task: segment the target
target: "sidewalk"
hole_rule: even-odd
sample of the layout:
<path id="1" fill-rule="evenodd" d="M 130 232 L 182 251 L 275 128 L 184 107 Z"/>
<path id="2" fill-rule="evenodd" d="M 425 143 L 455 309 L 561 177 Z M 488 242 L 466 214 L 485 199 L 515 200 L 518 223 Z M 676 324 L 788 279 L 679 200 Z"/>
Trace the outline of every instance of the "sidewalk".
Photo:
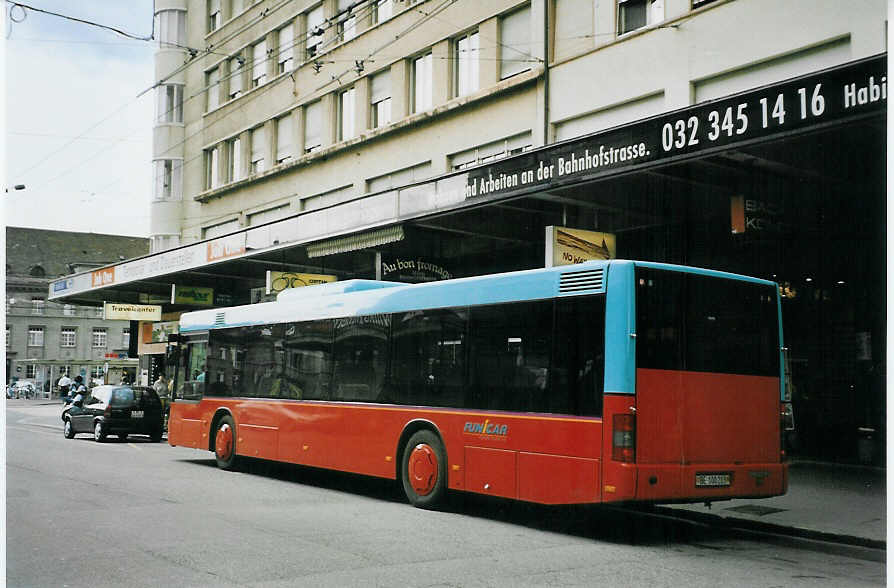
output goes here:
<path id="1" fill-rule="evenodd" d="M 686 512 L 689 517 L 719 517 L 742 526 L 813 538 L 825 538 L 851 544 L 886 548 L 886 473 L 885 469 L 802 461 L 790 464 L 789 493 L 779 497 L 749 500 L 745 499 L 713 503 L 710 509 L 701 504 L 670 505 L 665 508 Z"/>

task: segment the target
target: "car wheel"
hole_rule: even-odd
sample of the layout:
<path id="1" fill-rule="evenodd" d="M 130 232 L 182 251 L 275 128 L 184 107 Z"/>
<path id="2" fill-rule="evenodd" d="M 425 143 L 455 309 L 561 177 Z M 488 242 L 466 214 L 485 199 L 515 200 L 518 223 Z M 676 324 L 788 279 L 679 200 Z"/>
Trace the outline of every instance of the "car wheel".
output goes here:
<path id="1" fill-rule="evenodd" d="M 221 418 L 217 424 L 215 435 L 215 455 L 218 467 L 225 470 L 231 470 L 235 469 L 236 461 L 236 435 L 235 424 L 231 416 L 227 415 Z"/>
<path id="2" fill-rule="evenodd" d="M 412 435 L 406 445 L 403 454 L 401 473 L 401 479 L 404 491 L 409 501 L 412 505 L 420 508 L 431 509 L 435 508 L 441 503 L 445 496 L 447 488 L 447 461 L 446 452 L 440 438 L 433 432 L 429 430 L 420 430 Z"/>
<path id="3" fill-rule="evenodd" d="M 104 424 L 100 421 L 96 421 L 94 429 L 94 440 L 98 442 L 103 442 L 106 438 L 107 433 L 105 429 Z"/>
<path id="4" fill-rule="evenodd" d="M 72 424 L 70 419 L 65 419 L 64 424 L 64 437 L 68 439 L 74 438 L 75 434 Z"/>
<path id="5" fill-rule="evenodd" d="M 118 436 L 118 438 L 122 441 L 126 441 L 128 437 L 128 433 L 120 433 L 116 435 Z"/>

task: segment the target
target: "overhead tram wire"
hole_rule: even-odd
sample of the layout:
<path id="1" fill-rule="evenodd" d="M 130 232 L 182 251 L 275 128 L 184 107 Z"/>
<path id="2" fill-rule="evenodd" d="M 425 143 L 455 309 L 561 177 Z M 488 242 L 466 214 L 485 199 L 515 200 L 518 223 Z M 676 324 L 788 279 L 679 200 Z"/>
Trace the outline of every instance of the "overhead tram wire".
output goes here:
<path id="1" fill-rule="evenodd" d="M 153 19 L 152 32 L 149 37 L 135 35 L 112 26 L 106 25 L 91 21 L 35 7 L 13 0 L 6 0 L 7 3 L 11 5 L 11 9 L 16 7 L 54 16 L 68 20 L 108 30 L 125 37 L 141 41 L 150 41 L 154 40 L 154 25 L 155 3 L 153 0 Z M 16 20 L 11 18 L 12 22 L 22 22 L 24 17 L 20 20 Z"/>
<path id="2" fill-rule="evenodd" d="M 149 41 L 153 40 L 155 31 L 154 26 L 155 2 L 153 2 L 152 34 L 148 37 L 144 37 L 136 36 L 116 28 L 69 16 L 37 8 L 11 0 L 6 0 L 8 4 L 11 4 L 10 10 L 16 7 L 32 10 L 36 12 L 43 13 L 109 30 L 126 37 L 142 41 Z M 66 149 L 92 130 L 96 128 L 136 102 L 136 98 L 120 107 L 107 116 L 91 126 L 87 129 L 56 150 L 47 155 L 23 171 L 16 173 L 17 176 L 23 176 L 32 171 L 44 163 L 52 157 Z M 24 17 L 18 21 L 12 19 L 13 22 L 23 22 Z M 27 15 L 27 11 L 23 14 Z"/>

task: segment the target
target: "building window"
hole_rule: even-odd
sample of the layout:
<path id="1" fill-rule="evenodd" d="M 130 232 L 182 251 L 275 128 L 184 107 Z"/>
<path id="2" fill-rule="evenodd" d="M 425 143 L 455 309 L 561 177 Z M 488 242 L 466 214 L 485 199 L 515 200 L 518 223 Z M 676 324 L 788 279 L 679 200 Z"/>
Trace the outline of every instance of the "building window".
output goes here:
<path id="1" fill-rule="evenodd" d="M 237 57 L 229 60 L 229 91 L 228 93 L 229 99 L 235 99 L 242 95 L 243 91 L 243 79 L 244 59 L 241 57 Z"/>
<path id="2" fill-rule="evenodd" d="M 92 348 L 107 348 L 107 330 L 104 328 L 93 328 L 92 333 Z"/>
<path id="3" fill-rule="evenodd" d="M 205 189 L 214 189 L 220 185 L 219 176 L 219 158 L 220 152 L 219 147 L 216 146 L 213 148 L 205 150 Z"/>
<path id="4" fill-rule="evenodd" d="M 338 0 L 337 7 L 339 21 L 337 27 L 338 36 L 340 41 L 348 41 L 356 37 L 357 16 L 351 13 L 351 7 L 353 0 Z"/>
<path id="5" fill-rule="evenodd" d="M 91 380 L 100 380 L 100 381 L 104 380 L 105 373 L 104 373 L 102 365 L 92 366 L 91 369 L 90 376 Z"/>
<path id="6" fill-rule="evenodd" d="M 208 33 L 217 30 L 221 24 L 221 0 L 208 0 Z"/>
<path id="7" fill-rule="evenodd" d="M 241 141 L 239 137 L 231 139 L 227 143 L 228 169 L 228 176 L 227 181 L 232 182 L 237 181 L 241 179 Z"/>
<path id="8" fill-rule="evenodd" d="M 376 0 L 373 5 L 372 22 L 376 24 L 384 22 L 390 19 L 393 15 L 394 0 Z"/>
<path id="9" fill-rule="evenodd" d="M 162 84 L 156 88 L 157 95 L 156 108 L 156 123 L 183 123 L 183 86 L 179 84 Z"/>
<path id="10" fill-rule="evenodd" d="M 652 24 L 658 22 L 664 19 L 664 0 L 618 0 L 618 34 L 624 34 Z"/>
<path id="11" fill-rule="evenodd" d="M 456 86 L 456 96 L 464 96 L 479 90 L 479 34 L 476 30 L 455 40 Z"/>
<path id="12" fill-rule="evenodd" d="M 169 235 L 155 235 L 150 238 L 150 252 L 154 253 L 167 250 L 179 246 L 180 243 L 179 234 L 171 234 Z"/>
<path id="13" fill-rule="evenodd" d="M 45 306 L 46 304 L 44 298 L 32 298 L 32 308 L 31 315 L 43 315 L 45 311 Z"/>
<path id="14" fill-rule="evenodd" d="M 294 26 L 290 24 L 280 29 L 277 33 L 278 43 L 277 73 L 281 74 L 292 70 L 293 64 Z"/>
<path id="15" fill-rule="evenodd" d="M 60 333 L 60 347 L 66 347 L 71 348 L 76 347 L 76 329 L 71 327 L 62 327 Z"/>
<path id="16" fill-rule="evenodd" d="M 156 25 L 157 37 L 160 47 L 184 47 L 186 44 L 186 12 L 181 10 L 173 10 L 168 9 L 157 12 L 156 16 Z"/>
<path id="17" fill-rule="evenodd" d="M 322 4 L 306 13 L 306 50 L 307 58 L 310 59 L 316 56 L 323 36 L 324 31 L 323 26 L 324 21 Z"/>
<path id="18" fill-rule="evenodd" d="M 251 132 L 250 172 L 250 174 L 256 174 L 262 172 L 265 168 L 266 136 L 265 130 L 263 126 L 255 127 Z"/>
<path id="19" fill-rule="evenodd" d="M 339 94 L 339 101 L 338 105 L 339 115 L 339 119 L 338 136 L 339 140 L 346 140 L 355 137 L 355 101 L 356 91 L 354 87 Z"/>
<path id="20" fill-rule="evenodd" d="M 390 124 L 392 121 L 391 104 L 392 106 L 391 89 L 391 83 L 390 70 L 386 70 L 371 77 L 371 89 L 370 93 L 371 111 L 371 124 L 372 128 L 378 128 Z"/>
<path id="21" fill-rule="evenodd" d="M 28 340 L 28 347 L 43 347 L 44 343 L 44 327 L 40 326 L 33 326 L 29 327 Z"/>
<path id="22" fill-rule="evenodd" d="M 154 160 L 154 178 L 155 182 L 154 191 L 154 198 L 156 201 L 163 200 L 181 200 L 181 186 L 182 160 L 168 160 Z"/>
<path id="23" fill-rule="evenodd" d="M 7 324 L 5 331 L 6 329 L 5 336 L 5 343 L 6 349 L 9 349 L 11 345 L 11 327 Z"/>
<path id="24" fill-rule="evenodd" d="M 277 165 L 285 163 L 293 159 L 294 154 L 293 145 L 293 133 L 292 116 L 291 113 L 276 120 L 276 161 Z"/>
<path id="25" fill-rule="evenodd" d="M 276 207 L 249 214 L 248 217 L 248 222 L 249 226 L 255 226 L 281 219 L 287 216 L 290 209 L 290 204 L 285 204 Z"/>
<path id="26" fill-rule="evenodd" d="M 219 106 L 219 92 L 220 72 L 219 68 L 215 68 L 206 73 L 207 110 L 207 111 L 211 111 Z"/>
<path id="27" fill-rule="evenodd" d="M 412 77 L 413 97 L 413 112 L 416 113 L 426 111 L 432 107 L 432 52 L 413 59 Z"/>
<path id="28" fill-rule="evenodd" d="M 46 272 L 44 268 L 40 265 L 34 265 L 29 271 L 29 275 L 32 277 L 36 277 L 41 278 L 46 276 Z"/>
<path id="29" fill-rule="evenodd" d="M 449 157 L 451 168 L 455 170 L 461 170 L 523 152 L 532 149 L 532 136 L 530 132 L 526 132 L 514 136 L 485 144 L 454 154 Z"/>
<path id="30" fill-rule="evenodd" d="M 532 43 L 531 32 L 531 15 L 530 6 L 509 14 L 500 20 L 500 52 L 501 56 L 500 65 L 500 79 L 505 79 L 531 69 L 532 58 L 529 52 Z"/>
<path id="31" fill-rule="evenodd" d="M 130 345 L 130 328 L 125 326 L 122 330 L 122 335 L 121 344 L 123 349 L 128 349 Z"/>
<path id="32" fill-rule="evenodd" d="M 33 364 L 27 364 L 26 366 L 26 370 L 25 377 L 29 379 L 32 379 L 36 377 L 36 366 Z"/>
<path id="33" fill-rule="evenodd" d="M 322 108 L 320 100 L 305 106 L 305 115 L 304 150 L 306 154 L 320 149 L 322 144 Z"/>
<path id="34" fill-rule="evenodd" d="M 235 219 L 207 227 L 203 228 L 203 239 L 209 239 L 232 233 L 240 229 L 240 225 L 238 219 Z"/>
<path id="35" fill-rule="evenodd" d="M 63 307 L 63 315 L 66 316 L 75 316 L 76 312 L 75 306 L 70 304 L 65 304 Z"/>
<path id="36" fill-rule="evenodd" d="M 367 193 L 373 193 L 401 187 L 432 177 L 432 165 L 430 160 L 422 163 L 367 180 Z"/>
<path id="37" fill-rule="evenodd" d="M 267 75 L 266 76 L 267 66 L 267 56 L 266 41 L 263 40 L 252 47 L 252 87 L 256 88 L 266 83 Z"/>

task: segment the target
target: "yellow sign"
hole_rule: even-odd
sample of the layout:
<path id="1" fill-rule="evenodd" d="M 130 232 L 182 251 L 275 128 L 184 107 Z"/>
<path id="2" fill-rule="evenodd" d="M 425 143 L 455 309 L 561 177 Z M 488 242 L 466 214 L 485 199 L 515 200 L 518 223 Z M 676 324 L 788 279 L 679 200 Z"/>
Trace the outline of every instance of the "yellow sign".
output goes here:
<path id="1" fill-rule="evenodd" d="M 288 272 L 272 271 L 267 271 L 266 294 L 277 293 L 289 288 L 301 287 L 315 285 L 337 281 L 337 276 L 333 275 Z"/>
<path id="2" fill-rule="evenodd" d="M 104 303 L 103 310 L 103 318 L 107 320 L 126 320 L 149 321 L 156 321 L 161 319 L 161 306 L 155 305 L 125 304 L 119 303 Z"/>
<path id="3" fill-rule="evenodd" d="M 172 289 L 171 304 L 184 304 L 198 306 L 213 306 L 214 291 L 213 288 L 183 286 L 173 285 Z"/>
<path id="4" fill-rule="evenodd" d="M 591 260 L 612 259 L 617 255 L 615 234 L 573 228 L 553 226 L 546 226 L 546 267 L 575 264 Z"/>

